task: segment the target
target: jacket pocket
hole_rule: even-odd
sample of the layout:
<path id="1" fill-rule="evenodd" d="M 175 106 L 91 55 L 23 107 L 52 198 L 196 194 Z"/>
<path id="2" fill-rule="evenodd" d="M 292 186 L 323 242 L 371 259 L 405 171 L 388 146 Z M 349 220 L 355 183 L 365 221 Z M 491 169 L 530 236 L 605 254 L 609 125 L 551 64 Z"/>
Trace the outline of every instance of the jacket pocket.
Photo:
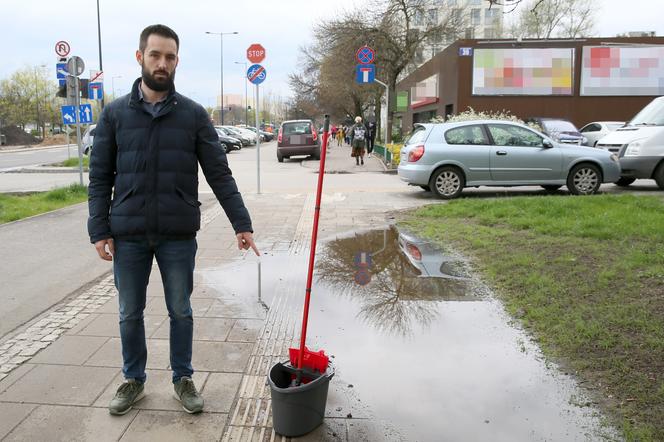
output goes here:
<path id="1" fill-rule="evenodd" d="M 131 196 L 135 193 L 135 187 L 131 187 L 129 190 L 119 195 L 119 196 L 116 194 L 112 202 L 111 207 L 113 208 L 118 206 L 125 201 Z"/>
<path id="2" fill-rule="evenodd" d="M 182 198 L 185 202 L 193 207 L 197 208 L 201 206 L 201 204 L 198 200 L 182 191 L 180 188 L 176 187 L 175 189 L 177 194 Z"/>

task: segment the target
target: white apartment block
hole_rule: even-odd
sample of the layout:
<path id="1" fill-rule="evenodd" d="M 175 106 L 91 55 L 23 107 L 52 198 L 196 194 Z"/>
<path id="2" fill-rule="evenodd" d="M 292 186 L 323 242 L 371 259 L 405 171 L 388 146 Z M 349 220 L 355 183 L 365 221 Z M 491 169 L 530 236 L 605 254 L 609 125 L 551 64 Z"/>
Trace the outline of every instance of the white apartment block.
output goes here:
<path id="1" fill-rule="evenodd" d="M 491 5 L 487 0 L 428 0 L 424 13 L 418 14 L 413 18 L 413 28 L 422 30 L 426 28 L 428 23 L 450 23 L 449 31 L 444 31 L 439 35 L 434 36 L 422 46 L 420 54 L 420 63 L 423 63 L 458 39 L 493 39 L 502 37 L 503 21 L 503 5 Z"/>

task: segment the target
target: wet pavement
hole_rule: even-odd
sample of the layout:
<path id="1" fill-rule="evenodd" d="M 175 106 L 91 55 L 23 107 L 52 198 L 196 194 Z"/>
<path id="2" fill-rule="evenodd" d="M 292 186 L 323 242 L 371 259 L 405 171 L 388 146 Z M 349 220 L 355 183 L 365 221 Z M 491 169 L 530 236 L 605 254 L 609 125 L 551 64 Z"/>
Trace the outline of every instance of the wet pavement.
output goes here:
<path id="1" fill-rule="evenodd" d="M 601 420 L 599 413 L 572 378 L 544 359 L 527 334 L 512 324 L 499 302 L 492 298 L 487 288 L 475 278 L 464 260 L 452 251 L 443 250 L 409 232 L 386 229 L 350 233 L 319 245 L 307 343 L 310 348 L 327 350 L 336 367 L 326 410 L 326 429 L 302 440 L 336 440 L 340 437 L 335 430 L 339 419 L 348 419 L 348 425 L 373 422 L 363 433 L 365 440 L 397 440 L 420 441 L 455 440 L 527 441 L 552 440 L 612 440 L 616 436 Z M 224 295 L 255 311 L 286 307 L 288 321 L 298 322 L 301 317 L 308 255 L 305 247 L 296 251 L 264 255 L 259 262 L 238 261 L 223 267 L 209 268 L 202 271 L 203 280 Z M 300 337 L 298 325 L 290 327 L 293 337 Z"/>

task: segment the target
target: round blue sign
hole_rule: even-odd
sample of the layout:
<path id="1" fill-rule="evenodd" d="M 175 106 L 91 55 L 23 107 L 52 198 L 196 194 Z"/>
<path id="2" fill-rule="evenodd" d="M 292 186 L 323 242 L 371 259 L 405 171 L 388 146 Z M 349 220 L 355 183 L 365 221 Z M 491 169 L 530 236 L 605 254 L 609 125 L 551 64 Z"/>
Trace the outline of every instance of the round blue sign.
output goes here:
<path id="1" fill-rule="evenodd" d="M 373 63 L 375 57 L 375 53 L 373 49 L 365 45 L 357 50 L 356 57 L 357 61 L 361 64 L 369 64 Z"/>
<path id="2" fill-rule="evenodd" d="M 247 73 L 247 77 L 249 81 L 253 84 L 259 84 L 263 82 L 266 78 L 266 69 L 262 65 L 258 64 L 254 64 L 248 68 Z"/>

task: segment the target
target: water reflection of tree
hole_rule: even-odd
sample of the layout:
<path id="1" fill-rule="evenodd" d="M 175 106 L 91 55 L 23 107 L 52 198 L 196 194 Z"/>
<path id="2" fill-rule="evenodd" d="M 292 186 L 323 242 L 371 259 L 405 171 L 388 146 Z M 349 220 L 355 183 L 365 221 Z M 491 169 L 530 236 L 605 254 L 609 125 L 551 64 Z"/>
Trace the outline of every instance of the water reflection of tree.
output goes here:
<path id="1" fill-rule="evenodd" d="M 374 253 L 383 247 L 384 239 L 383 231 L 373 231 L 328 243 L 317 261 L 317 272 L 318 280 L 334 287 L 335 291 L 346 296 L 360 297 L 362 306 L 359 315 L 365 321 L 381 331 L 403 335 L 410 334 L 414 325 L 419 324 L 426 328 L 438 316 L 436 302 L 443 299 L 457 299 L 465 296 L 466 288 L 462 281 L 450 280 L 439 278 L 422 278 L 418 269 L 413 266 L 399 248 L 397 230 L 392 228 L 387 231 L 385 242 L 385 249 L 378 253 Z M 354 277 L 357 267 L 354 261 L 355 256 L 361 252 L 373 253 L 371 270 L 372 280 L 367 286 L 360 286 L 355 282 Z"/>

